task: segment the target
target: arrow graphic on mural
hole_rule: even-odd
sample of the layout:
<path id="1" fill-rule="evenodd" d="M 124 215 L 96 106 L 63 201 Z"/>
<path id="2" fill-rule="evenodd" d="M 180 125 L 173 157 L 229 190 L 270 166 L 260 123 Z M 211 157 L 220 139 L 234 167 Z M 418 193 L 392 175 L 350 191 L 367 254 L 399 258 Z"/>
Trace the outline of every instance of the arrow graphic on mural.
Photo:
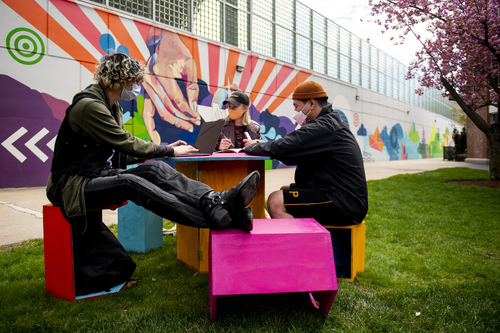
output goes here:
<path id="1" fill-rule="evenodd" d="M 22 127 L 14 133 L 1 143 L 1 145 L 23 164 L 27 157 L 16 148 L 13 144 L 29 131 Z M 50 132 L 44 127 L 35 135 L 24 144 L 36 156 L 44 163 L 49 157 L 39 149 L 36 144 Z M 56 137 L 55 137 L 47 143 L 47 147 L 48 147 L 53 151 Z"/>

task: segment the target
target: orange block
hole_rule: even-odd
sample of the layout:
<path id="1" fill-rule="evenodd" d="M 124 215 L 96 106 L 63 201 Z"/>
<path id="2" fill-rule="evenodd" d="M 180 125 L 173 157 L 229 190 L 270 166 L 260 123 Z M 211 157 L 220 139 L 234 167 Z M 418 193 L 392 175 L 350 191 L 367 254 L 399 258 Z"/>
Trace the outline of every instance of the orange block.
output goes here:
<path id="1" fill-rule="evenodd" d="M 254 219 L 261 218 L 265 218 L 264 206 L 265 202 L 265 190 L 264 186 L 265 182 L 265 160 L 225 160 L 217 161 L 211 160 L 209 161 L 194 161 L 190 162 L 180 161 L 176 163 L 176 170 L 188 177 L 202 182 L 208 185 L 216 191 L 220 191 L 228 189 L 234 186 L 251 172 L 255 170 L 259 171 L 260 175 L 260 182 L 255 196 L 249 206 L 253 208 Z M 177 259 L 200 273 L 209 273 L 208 255 L 209 235 L 210 230 L 205 228 L 196 228 L 177 224 Z"/>

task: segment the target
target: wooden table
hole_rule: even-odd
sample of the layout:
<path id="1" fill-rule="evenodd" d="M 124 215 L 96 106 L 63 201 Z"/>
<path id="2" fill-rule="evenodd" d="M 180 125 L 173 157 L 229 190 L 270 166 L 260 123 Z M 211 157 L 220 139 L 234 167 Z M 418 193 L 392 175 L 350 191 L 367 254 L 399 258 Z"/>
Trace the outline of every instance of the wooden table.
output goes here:
<path id="1" fill-rule="evenodd" d="M 206 184 L 216 191 L 221 191 L 226 190 L 234 186 L 250 173 L 255 170 L 259 171 L 260 175 L 260 182 L 255 196 L 249 206 L 253 209 L 254 218 L 265 219 L 265 160 L 270 160 L 270 157 L 264 156 L 253 156 L 242 153 L 214 153 L 213 155 L 205 156 L 173 157 L 168 159 L 176 161 L 176 170 L 184 174 L 189 178 L 197 180 Z M 208 255 L 209 229 L 195 228 L 177 224 L 177 258 L 188 266 L 202 273 L 208 273 Z"/>

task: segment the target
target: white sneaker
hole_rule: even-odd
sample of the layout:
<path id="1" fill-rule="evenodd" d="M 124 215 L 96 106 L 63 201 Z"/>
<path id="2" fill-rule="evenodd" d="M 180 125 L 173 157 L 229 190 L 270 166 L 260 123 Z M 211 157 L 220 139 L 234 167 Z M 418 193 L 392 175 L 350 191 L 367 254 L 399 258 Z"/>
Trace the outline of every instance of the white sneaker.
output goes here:
<path id="1" fill-rule="evenodd" d="M 176 225 L 174 225 L 171 229 L 167 229 L 163 228 L 163 235 L 168 235 L 170 234 L 174 236 L 175 238 L 176 234 Z"/>

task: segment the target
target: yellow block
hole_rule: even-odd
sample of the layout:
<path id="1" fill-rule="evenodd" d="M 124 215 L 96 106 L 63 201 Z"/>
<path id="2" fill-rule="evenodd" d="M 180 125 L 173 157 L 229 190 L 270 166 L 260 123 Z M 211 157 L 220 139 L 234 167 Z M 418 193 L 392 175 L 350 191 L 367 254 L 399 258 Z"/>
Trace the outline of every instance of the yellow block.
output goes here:
<path id="1" fill-rule="evenodd" d="M 265 190 L 264 185 L 265 181 L 264 160 L 235 160 L 211 161 L 176 162 L 176 170 L 182 173 L 188 177 L 202 182 L 208 185 L 216 191 L 220 191 L 228 189 L 234 186 L 246 176 L 254 170 L 258 170 L 261 176 L 259 185 L 255 196 L 249 206 L 252 207 L 254 218 L 265 218 L 264 208 L 265 198 L 264 192 Z M 190 267 L 201 273 L 208 273 L 208 259 L 209 229 L 189 227 L 183 225 L 177 224 L 177 259 Z"/>
<path id="2" fill-rule="evenodd" d="M 358 272 L 364 272 L 365 268 L 365 221 L 357 225 L 345 226 L 339 226 L 323 225 L 332 235 L 332 244 L 334 252 L 334 257 L 336 269 L 337 277 L 342 278 L 349 282 L 353 282 Z"/>

